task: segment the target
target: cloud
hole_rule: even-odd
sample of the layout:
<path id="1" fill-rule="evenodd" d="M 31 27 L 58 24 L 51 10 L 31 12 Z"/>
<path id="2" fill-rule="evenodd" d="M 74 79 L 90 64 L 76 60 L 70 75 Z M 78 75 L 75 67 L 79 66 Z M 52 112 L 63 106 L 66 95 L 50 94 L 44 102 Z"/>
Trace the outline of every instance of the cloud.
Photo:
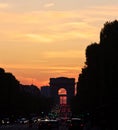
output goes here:
<path id="1" fill-rule="evenodd" d="M 52 42 L 53 40 L 51 37 L 40 34 L 26 34 L 25 36 L 29 38 L 38 42 L 44 42 L 42 43 Z"/>
<path id="2" fill-rule="evenodd" d="M 49 52 L 49 51 L 44 53 L 45 57 L 50 58 L 69 58 L 67 57 L 72 58 L 78 58 L 83 57 L 83 51 L 77 50 L 79 51 L 72 50 L 68 50 L 66 51 L 60 51 L 56 52 L 58 51 L 53 51 Z"/>
<path id="3" fill-rule="evenodd" d="M 51 7 L 55 5 L 54 3 L 48 3 L 43 6 L 46 8 L 47 8 Z"/>
<path id="4" fill-rule="evenodd" d="M 1 18 L 0 25 L 0 29 L 1 27 L 0 34 L 1 36 L 0 41 L 6 41 L 4 40 L 14 41 L 16 40 L 28 42 L 47 43 L 58 43 L 64 41 L 69 41 L 77 39 L 80 41 L 81 40 L 92 41 L 90 40 L 98 41 L 99 37 L 99 33 L 101 28 L 106 21 L 113 20 L 117 18 L 117 14 L 118 10 L 117 6 L 95 6 L 93 7 L 89 7 L 83 10 L 69 11 L 41 11 L 34 11 L 21 13 L 20 11 L 19 13 L 13 12 L 0 12 L 0 20 Z M 0 4 L 0 7 L 8 7 L 8 4 Z M 55 3 L 51 3 L 48 5 L 52 5 Z"/>
<path id="5" fill-rule="evenodd" d="M 0 13 L 0 17 L 1 19 L 0 24 L 2 25 L 1 27 L 2 33 L 0 30 L 0 32 L 3 36 L 1 39 L 5 37 L 8 37 L 8 39 L 15 40 L 31 40 L 35 42 L 49 43 L 64 40 L 71 40 L 80 38 L 83 39 L 90 39 L 97 36 L 96 32 L 97 28 L 91 24 L 89 22 L 90 19 L 94 21 L 95 17 L 88 17 L 84 14 L 88 13 L 85 10 L 80 12 L 76 11 L 43 11 L 26 13 L 22 14 L 23 13 Z M 91 10 L 88 16 L 92 13 Z M 17 18 L 17 23 L 16 21 Z"/>
<path id="6" fill-rule="evenodd" d="M 9 7 L 10 6 L 6 3 L 0 3 L 0 9 L 5 9 Z"/>

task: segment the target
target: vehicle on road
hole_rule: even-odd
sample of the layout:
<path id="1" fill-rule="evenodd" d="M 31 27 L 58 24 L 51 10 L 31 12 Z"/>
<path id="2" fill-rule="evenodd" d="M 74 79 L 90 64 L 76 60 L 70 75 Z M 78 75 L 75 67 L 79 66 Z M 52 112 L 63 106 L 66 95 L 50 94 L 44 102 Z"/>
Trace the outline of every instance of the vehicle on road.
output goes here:
<path id="1" fill-rule="evenodd" d="M 18 122 L 21 124 L 25 124 L 29 122 L 29 120 L 27 118 L 23 117 L 19 119 L 18 118 Z"/>
<path id="2" fill-rule="evenodd" d="M 1 124 L 10 124 L 10 120 L 9 117 L 6 117 L 1 119 Z"/>
<path id="3" fill-rule="evenodd" d="M 83 130 L 83 122 L 81 118 L 72 118 L 69 124 L 68 129 L 69 130 Z"/>
<path id="4" fill-rule="evenodd" d="M 38 129 L 41 130 L 45 129 L 46 130 L 50 130 L 55 128 L 58 129 L 59 125 L 59 124 L 58 120 L 46 119 L 42 120 L 39 121 Z"/>

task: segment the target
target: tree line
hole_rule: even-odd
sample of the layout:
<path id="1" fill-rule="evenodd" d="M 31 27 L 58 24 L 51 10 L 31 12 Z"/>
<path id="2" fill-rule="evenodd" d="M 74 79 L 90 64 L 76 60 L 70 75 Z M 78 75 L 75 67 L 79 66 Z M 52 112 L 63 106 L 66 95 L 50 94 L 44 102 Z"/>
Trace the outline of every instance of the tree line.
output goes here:
<path id="1" fill-rule="evenodd" d="M 24 85 L 20 84 L 20 83 L 15 77 L 12 73 L 6 72 L 5 71 L 3 68 L 0 68 L 0 114 L 1 116 L 8 115 L 6 116 L 13 115 L 28 115 L 32 113 L 39 114 L 43 111 L 43 112 L 47 112 L 47 113 L 51 110 L 52 100 L 51 98 L 47 98 L 41 95 L 40 90 L 37 86 L 31 85 Z"/>
<path id="2" fill-rule="evenodd" d="M 106 118 L 113 120 L 116 116 L 117 119 L 118 113 L 118 64 L 118 20 L 113 20 L 115 21 L 107 21 L 104 25 L 100 32 L 100 39 L 99 43 L 94 42 L 87 46 L 85 51 L 86 57 L 86 59 L 84 67 L 83 67 L 81 72 L 78 77 L 77 90 L 77 94 L 74 98 L 72 104 L 72 110 L 74 114 L 87 113 L 92 113 L 94 112 L 103 113 L 107 115 Z"/>

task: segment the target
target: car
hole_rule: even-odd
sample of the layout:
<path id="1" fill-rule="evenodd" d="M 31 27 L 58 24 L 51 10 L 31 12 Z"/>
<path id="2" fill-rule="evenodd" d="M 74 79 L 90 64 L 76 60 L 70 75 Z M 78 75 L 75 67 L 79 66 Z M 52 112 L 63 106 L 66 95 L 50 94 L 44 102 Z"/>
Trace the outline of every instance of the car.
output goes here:
<path id="1" fill-rule="evenodd" d="M 83 122 L 81 118 L 72 118 L 68 127 L 68 130 L 83 130 Z"/>
<path id="2" fill-rule="evenodd" d="M 59 125 L 59 121 L 55 119 L 49 121 L 51 128 L 57 128 L 58 130 Z"/>
<path id="3" fill-rule="evenodd" d="M 10 124 L 10 119 L 8 117 L 4 117 L 6 118 L 1 119 L 1 124 Z"/>
<path id="4" fill-rule="evenodd" d="M 48 120 L 46 119 L 47 120 L 43 119 L 45 120 L 40 120 L 38 125 L 38 129 L 40 130 L 47 129 L 49 128 L 50 130 L 50 125 Z"/>
<path id="5" fill-rule="evenodd" d="M 38 121 L 38 117 L 32 117 L 32 119 L 31 117 L 29 121 L 33 123 L 36 123 Z"/>
<path id="6" fill-rule="evenodd" d="M 29 121 L 27 118 L 23 117 L 19 119 L 19 123 L 24 124 L 28 123 Z"/>
<path id="7" fill-rule="evenodd" d="M 45 120 L 40 120 L 39 122 L 38 129 L 41 130 L 45 129 L 48 130 L 52 130 L 50 129 L 54 128 L 58 129 L 59 125 L 58 120 L 56 120 L 44 119 Z"/>
<path id="8" fill-rule="evenodd" d="M 67 119 L 66 121 L 66 125 L 67 127 L 71 125 L 71 119 Z"/>

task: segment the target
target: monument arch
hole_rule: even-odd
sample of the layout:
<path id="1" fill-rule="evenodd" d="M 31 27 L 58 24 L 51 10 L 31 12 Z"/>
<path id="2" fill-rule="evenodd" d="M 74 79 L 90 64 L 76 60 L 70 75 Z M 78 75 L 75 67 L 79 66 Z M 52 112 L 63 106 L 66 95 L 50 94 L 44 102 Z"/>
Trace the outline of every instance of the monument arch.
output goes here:
<path id="1" fill-rule="evenodd" d="M 69 105 L 72 98 L 74 97 L 75 93 L 75 78 L 60 77 L 57 78 L 50 78 L 50 84 L 49 82 L 51 91 L 51 97 L 53 98 L 56 105 L 60 105 L 60 100 L 62 99 L 63 100 L 64 95 L 66 98 L 66 104 Z M 66 91 L 66 93 L 59 94 L 59 90 L 61 89 L 65 89 Z"/>

